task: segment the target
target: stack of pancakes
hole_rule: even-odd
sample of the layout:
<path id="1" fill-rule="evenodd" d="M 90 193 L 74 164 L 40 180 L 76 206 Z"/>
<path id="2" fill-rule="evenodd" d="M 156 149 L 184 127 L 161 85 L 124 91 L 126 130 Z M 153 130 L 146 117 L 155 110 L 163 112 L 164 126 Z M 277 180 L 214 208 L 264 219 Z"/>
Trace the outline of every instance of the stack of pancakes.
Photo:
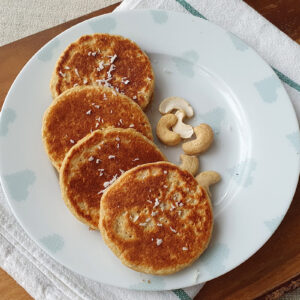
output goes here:
<path id="1" fill-rule="evenodd" d="M 165 157 L 153 142 L 152 130 L 148 119 L 143 111 L 151 100 L 154 88 L 154 75 L 149 58 L 135 43 L 123 37 L 105 34 L 96 34 L 82 37 L 67 47 L 57 62 L 50 84 L 54 100 L 44 114 L 42 129 L 42 136 L 46 151 L 53 165 L 59 173 L 62 196 L 67 206 L 77 219 L 94 229 L 99 229 L 106 243 L 125 265 L 137 271 L 154 274 L 168 274 L 176 272 L 192 263 L 206 249 L 211 236 L 213 221 L 210 200 L 205 190 L 199 186 L 191 174 L 166 161 Z"/>

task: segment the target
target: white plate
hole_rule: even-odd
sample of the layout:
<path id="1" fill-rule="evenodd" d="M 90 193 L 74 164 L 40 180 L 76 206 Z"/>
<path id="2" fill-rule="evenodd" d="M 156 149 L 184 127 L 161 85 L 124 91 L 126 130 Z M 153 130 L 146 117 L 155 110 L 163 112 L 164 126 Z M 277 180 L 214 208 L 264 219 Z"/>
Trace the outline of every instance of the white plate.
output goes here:
<path id="1" fill-rule="evenodd" d="M 268 239 L 282 220 L 291 202 L 297 183 L 299 171 L 299 155 L 297 148 L 299 133 L 298 124 L 290 101 L 280 81 L 269 66 L 249 47 L 232 34 L 207 21 L 183 14 L 153 10 L 149 11 L 127 11 L 100 16 L 77 25 L 59 35 L 42 48 L 25 66 L 10 89 L 1 113 L 0 142 L 0 164 L 2 184 L 12 211 L 29 236 L 57 261 L 80 274 L 101 282 L 127 288 L 149 290 L 164 290 L 185 287 L 215 278 L 236 267 L 256 252 Z M 99 233 L 91 231 L 71 215 L 61 198 L 57 175 L 46 155 L 41 141 L 41 124 L 43 113 L 52 100 L 49 89 L 49 83 L 55 63 L 66 46 L 82 35 L 97 32 L 120 34 L 137 42 L 150 56 L 156 76 L 155 97 L 147 113 L 154 128 L 160 116 L 157 109 L 160 101 L 167 96 L 181 96 L 187 99 L 195 109 L 195 117 L 189 122 L 194 125 L 205 122 L 211 125 L 216 133 L 213 147 L 200 157 L 201 170 L 210 169 L 220 171 L 224 180 L 213 189 L 213 201 L 215 220 L 214 232 L 209 249 L 190 267 L 174 275 L 160 277 L 141 274 L 125 267 L 104 244 Z M 181 147 L 169 148 L 163 146 L 156 141 L 167 156 L 173 162 L 178 163 Z"/>

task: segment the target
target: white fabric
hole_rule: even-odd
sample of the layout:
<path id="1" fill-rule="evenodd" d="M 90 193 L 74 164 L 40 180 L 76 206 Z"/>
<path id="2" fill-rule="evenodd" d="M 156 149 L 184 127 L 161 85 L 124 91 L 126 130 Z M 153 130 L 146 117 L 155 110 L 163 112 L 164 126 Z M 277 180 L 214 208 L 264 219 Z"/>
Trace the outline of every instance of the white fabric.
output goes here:
<path id="1" fill-rule="evenodd" d="M 82 277 L 57 263 L 44 252 L 32 241 L 18 224 L 6 203 L 5 197 L 0 186 L 0 266 L 5 270 L 36 299 L 145 299 L 179 299 L 172 291 L 160 292 L 146 292 L 130 291 L 101 284 Z M 193 0 L 188 2 L 203 15 L 212 21 L 231 31 L 248 43 L 268 62 L 274 67 L 296 82 L 300 83 L 300 47 L 270 23 L 243 2 L 238 0 Z M 174 0 L 124 0 L 117 10 L 144 8 L 158 8 L 189 13 L 181 4 Z M 289 86 L 284 84 L 298 113 L 298 119 L 300 115 L 300 93 Z M 197 294 L 202 284 L 191 288 L 185 289 L 186 293 L 192 298 Z"/>

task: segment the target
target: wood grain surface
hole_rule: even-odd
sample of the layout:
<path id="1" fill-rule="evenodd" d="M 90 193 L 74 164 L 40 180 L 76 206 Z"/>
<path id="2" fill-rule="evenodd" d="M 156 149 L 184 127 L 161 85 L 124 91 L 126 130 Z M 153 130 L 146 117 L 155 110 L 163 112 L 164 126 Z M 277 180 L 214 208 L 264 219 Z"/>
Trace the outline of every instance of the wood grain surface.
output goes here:
<path id="1" fill-rule="evenodd" d="M 298 186 L 293 202 L 284 220 L 270 240 L 252 257 L 240 266 L 228 273 L 207 283 L 195 298 L 199 300 L 222 299 L 275 299 L 283 293 L 298 286 L 300 283 L 297 276 L 300 275 L 300 190 Z M 66 29 L 86 19 L 105 13 L 110 12 L 119 4 L 115 4 L 82 17 L 30 36 L 7 45 L 0 47 L 0 69 L 6 72 L 0 72 L 0 108 L 13 81 L 21 69 L 31 56 L 42 46 L 52 38 Z M 300 7 L 299 0 L 246 0 L 246 2 L 293 39 L 300 44 Z M 22 299 L 32 299 L 9 275 L 0 269 L 0 300 Z"/>

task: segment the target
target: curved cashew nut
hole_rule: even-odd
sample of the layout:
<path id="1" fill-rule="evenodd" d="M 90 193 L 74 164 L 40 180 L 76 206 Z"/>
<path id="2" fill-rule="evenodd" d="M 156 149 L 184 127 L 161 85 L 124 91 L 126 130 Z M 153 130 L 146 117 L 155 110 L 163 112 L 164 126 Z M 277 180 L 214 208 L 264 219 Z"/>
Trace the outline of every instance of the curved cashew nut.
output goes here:
<path id="1" fill-rule="evenodd" d="M 175 126 L 172 127 L 173 132 L 178 133 L 181 137 L 182 138 L 186 139 L 191 137 L 193 134 L 193 127 L 182 122 L 185 117 L 185 112 L 182 110 L 178 110 L 177 112 L 176 110 L 175 116 L 176 116 L 178 120 Z"/>
<path id="2" fill-rule="evenodd" d="M 197 157 L 195 156 L 191 156 L 183 154 L 182 155 L 181 153 L 180 158 L 182 162 L 182 163 L 179 167 L 183 170 L 189 171 L 194 177 L 198 171 L 199 167 L 199 161 Z"/>
<path id="3" fill-rule="evenodd" d="M 196 139 L 185 143 L 181 146 L 186 154 L 192 155 L 196 155 L 201 153 L 205 151 L 209 148 L 213 141 L 214 135 L 212 128 L 208 125 L 204 123 L 194 128 L 194 131 L 196 135 Z"/>
<path id="4" fill-rule="evenodd" d="M 174 132 L 170 130 L 171 127 L 177 123 L 177 117 L 173 114 L 165 114 L 167 115 L 162 116 L 157 125 L 156 130 L 157 137 L 161 140 L 160 141 L 167 145 L 172 146 L 176 145 L 181 142 L 181 138 L 179 134 Z"/>
<path id="5" fill-rule="evenodd" d="M 195 178 L 199 185 L 203 187 L 208 193 L 210 196 L 210 192 L 209 188 L 211 184 L 212 185 L 215 184 L 221 180 L 221 178 L 220 174 L 214 171 L 206 171 L 198 174 Z"/>
<path id="6" fill-rule="evenodd" d="M 168 97 L 161 102 L 159 106 L 159 111 L 161 114 L 165 114 L 170 112 L 173 110 L 183 110 L 188 118 L 194 117 L 193 116 L 194 114 L 193 109 L 188 102 L 184 99 L 180 97 Z"/>

